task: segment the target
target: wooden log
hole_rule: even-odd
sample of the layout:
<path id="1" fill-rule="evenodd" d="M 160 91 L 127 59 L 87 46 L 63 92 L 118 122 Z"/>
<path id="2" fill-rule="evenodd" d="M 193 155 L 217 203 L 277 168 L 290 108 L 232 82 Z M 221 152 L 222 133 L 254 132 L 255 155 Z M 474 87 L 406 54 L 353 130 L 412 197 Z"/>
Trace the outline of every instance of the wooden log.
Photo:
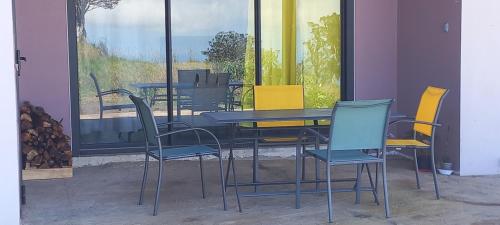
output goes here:
<path id="1" fill-rule="evenodd" d="M 60 121 L 55 120 L 41 107 L 31 105 L 29 102 L 24 102 L 20 108 L 20 117 L 21 131 L 20 138 L 22 142 L 23 164 L 28 168 L 36 168 L 41 169 L 66 167 L 71 166 L 72 157 L 71 154 L 70 140 L 69 136 L 65 135 L 63 131 L 63 127 Z"/>
<path id="2" fill-rule="evenodd" d="M 61 168 L 39 169 L 27 169 L 22 171 L 22 174 L 23 180 L 35 180 L 54 179 L 69 178 L 73 176 L 73 169 L 70 167 L 66 167 L 65 168 Z"/>

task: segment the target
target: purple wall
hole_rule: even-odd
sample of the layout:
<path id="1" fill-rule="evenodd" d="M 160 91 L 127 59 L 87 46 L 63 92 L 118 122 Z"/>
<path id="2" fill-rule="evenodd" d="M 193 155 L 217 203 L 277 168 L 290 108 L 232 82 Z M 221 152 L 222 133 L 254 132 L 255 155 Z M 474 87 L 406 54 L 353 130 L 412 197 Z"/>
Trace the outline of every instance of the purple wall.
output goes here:
<path id="1" fill-rule="evenodd" d="M 391 98 L 396 98 L 397 92 L 397 14 L 398 0 L 357 0 L 355 8 L 356 12 L 355 23 L 355 93 L 356 99 Z"/>
<path id="2" fill-rule="evenodd" d="M 43 106 L 47 112 L 51 114 L 56 120 L 63 119 L 63 124 L 65 128 L 66 134 L 71 135 L 70 128 L 70 103 L 69 80 L 68 55 L 67 25 L 66 4 L 66 0 L 52 0 L 48 1 L 32 0 L 16 0 L 16 20 L 17 44 L 23 55 L 27 57 L 27 62 L 22 64 L 22 74 L 19 80 L 19 97 L 21 101 L 28 100 L 33 104 Z"/>
<path id="3" fill-rule="evenodd" d="M 439 120 L 445 126 L 437 129 L 437 136 L 436 151 L 438 160 L 451 160 L 455 165 L 455 170 L 459 170 L 460 150 L 460 67 L 461 6 L 460 1 L 452 0 L 400 0 L 398 15 L 398 83 L 397 87 L 398 97 L 398 110 L 409 115 L 415 115 L 418 102 L 422 92 L 428 84 L 450 89 L 450 93 L 445 99 Z M 450 24 L 450 29 L 448 33 L 443 32 L 442 26 L 447 20 Z"/>

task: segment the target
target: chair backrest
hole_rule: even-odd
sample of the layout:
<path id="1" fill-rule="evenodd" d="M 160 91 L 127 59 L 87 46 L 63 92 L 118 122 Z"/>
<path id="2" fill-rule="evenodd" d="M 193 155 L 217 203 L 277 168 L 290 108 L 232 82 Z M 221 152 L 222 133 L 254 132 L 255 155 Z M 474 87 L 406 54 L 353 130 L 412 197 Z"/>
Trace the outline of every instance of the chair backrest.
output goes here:
<path id="1" fill-rule="evenodd" d="M 99 84 L 96 77 L 94 73 L 89 73 L 90 76 L 93 81 L 94 85 L 96 89 L 96 95 L 99 99 L 100 108 L 102 109 L 104 103 L 103 102 L 101 91 Z"/>
<path id="2" fill-rule="evenodd" d="M 387 131 L 390 108 L 393 101 L 390 99 L 386 99 L 382 100 L 370 100 L 348 101 L 341 101 L 337 102 L 332 113 L 332 124 L 330 127 L 330 142 L 328 146 L 330 150 L 353 150 L 376 149 L 384 149 Z"/>
<path id="3" fill-rule="evenodd" d="M 217 74 L 215 74 L 211 73 L 207 75 L 206 82 L 198 85 L 198 87 L 203 87 L 214 88 L 218 86 L 217 83 Z"/>
<path id="4" fill-rule="evenodd" d="M 226 87 L 202 87 L 200 88 L 195 88 L 193 92 L 192 103 L 192 111 L 219 111 L 219 107 L 221 104 L 225 104 L 226 98 Z"/>
<path id="5" fill-rule="evenodd" d="M 205 85 L 207 81 L 207 76 L 209 75 L 210 71 L 209 69 L 197 69 L 193 70 L 178 70 L 178 83 L 186 83 L 193 84 L 193 87 L 204 86 L 206 86 Z"/>
<path id="6" fill-rule="evenodd" d="M 304 102 L 303 85 L 278 85 L 276 86 L 254 86 L 254 106 L 255 110 L 268 110 L 291 109 L 304 109 Z M 272 127 L 295 126 L 304 126 L 304 121 L 281 121 L 277 122 L 258 122 L 257 125 L 259 127 Z"/>
<path id="7" fill-rule="evenodd" d="M 217 86 L 222 87 L 227 87 L 229 84 L 230 77 L 230 73 L 219 73 L 215 74 L 217 75 Z"/>
<path id="8" fill-rule="evenodd" d="M 147 103 L 141 98 L 131 95 L 129 97 L 132 101 L 136 107 L 136 109 L 140 119 L 145 135 L 146 141 L 149 145 L 153 145 L 154 146 L 158 145 L 158 140 L 157 136 L 159 133 L 157 127 L 156 121 L 153 114 L 151 109 Z"/>
<path id="9" fill-rule="evenodd" d="M 441 105 L 444 98 L 447 94 L 449 90 L 447 89 L 429 86 L 428 86 L 423 93 L 421 97 L 416 116 L 415 120 L 431 123 L 436 123 L 439 115 Z M 433 126 L 424 124 L 415 123 L 413 127 L 414 131 L 425 135 L 429 137 L 433 135 Z"/>

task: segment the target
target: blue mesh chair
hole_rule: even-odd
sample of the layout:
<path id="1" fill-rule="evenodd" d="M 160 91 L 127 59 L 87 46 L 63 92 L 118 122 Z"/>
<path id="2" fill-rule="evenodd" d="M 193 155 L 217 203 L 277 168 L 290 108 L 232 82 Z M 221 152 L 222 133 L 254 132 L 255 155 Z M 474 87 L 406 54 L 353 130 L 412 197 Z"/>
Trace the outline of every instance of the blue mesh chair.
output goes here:
<path id="1" fill-rule="evenodd" d="M 129 96 L 135 105 L 145 134 L 145 162 L 144 171 L 139 200 L 139 205 L 142 205 L 145 185 L 147 179 L 149 163 L 149 158 L 151 157 L 159 161 L 159 168 L 155 201 L 154 210 L 154 215 L 157 215 L 159 202 L 160 186 L 162 177 L 163 165 L 163 161 L 177 159 L 195 157 L 199 157 L 202 188 L 202 195 L 205 199 L 205 189 L 202 156 L 212 155 L 218 158 L 219 162 L 220 178 L 224 210 L 227 209 L 223 175 L 221 149 L 219 141 L 215 135 L 206 129 L 198 128 L 191 128 L 188 124 L 181 122 L 170 122 L 170 124 L 183 124 L 189 128 L 182 129 L 160 134 L 156 121 L 148 104 L 142 99 L 132 95 Z M 161 138 L 176 134 L 191 131 L 198 141 L 197 145 L 185 147 L 162 148 Z M 215 149 L 201 143 L 200 132 L 210 135 L 216 143 L 217 148 Z"/>
<path id="2" fill-rule="evenodd" d="M 382 168 L 385 206 L 385 211 L 386 217 L 390 217 L 390 211 L 388 199 L 387 181 L 386 174 L 386 147 L 385 147 L 389 113 L 392 100 L 364 100 L 360 101 L 347 101 L 337 102 L 332 113 L 332 124 L 330 130 L 330 136 L 328 143 L 327 149 L 307 150 L 303 152 L 327 163 L 326 171 L 327 181 L 331 180 L 330 166 L 345 165 L 358 165 L 358 178 L 356 182 L 356 195 L 358 200 L 360 188 L 359 169 L 360 165 L 371 163 L 382 164 Z M 329 223 L 333 221 L 333 206 L 331 182 L 327 182 Z M 377 157 L 366 153 L 366 150 L 374 150 L 381 151 L 381 157 Z M 372 190 L 377 202 L 375 190 L 372 183 Z"/>

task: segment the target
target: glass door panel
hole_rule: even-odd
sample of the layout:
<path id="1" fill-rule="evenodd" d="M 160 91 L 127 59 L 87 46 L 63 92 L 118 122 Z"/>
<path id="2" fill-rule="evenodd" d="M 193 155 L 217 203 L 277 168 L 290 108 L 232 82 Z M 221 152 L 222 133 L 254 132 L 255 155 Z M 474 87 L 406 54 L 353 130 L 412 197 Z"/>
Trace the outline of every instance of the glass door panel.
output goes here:
<path id="1" fill-rule="evenodd" d="M 164 0 L 136 0 L 92 1 L 76 0 L 77 10 L 78 62 L 80 109 L 80 138 L 82 147 L 96 145 L 109 144 L 114 147 L 119 146 L 129 146 L 143 143 L 144 138 L 139 121 L 136 115 L 135 108 L 128 97 L 130 93 L 144 97 L 152 107 L 154 114 L 160 122 L 167 120 L 166 88 L 165 15 Z"/>
<path id="2" fill-rule="evenodd" d="M 171 28 L 172 33 L 173 85 L 173 116 L 174 120 L 187 122 L 199 127 L 214 127 L 215 131 L 219 125 L 212 123 L 200 115 L 204 112 L 215 111 L 226 111 L 241 110 L 245 107 L 242 103 L 242 98 L 251 99 L 244 94 L 254 84 L 255 76 L 255 66 L 254 9 L 253 0 L 171 0 L 172 23 Z M 221 137 L 227 136 L 227 133 L 219 133 Z M 221 127 L 222 132 L 225 128 Z"/>
<path id="3" fill-rule="evenodd" d="M 297 82 L 304 85 L 304 103 L 306 108 L 323 108 L 332 107 L 335 102 L 341 98 L 341 86 L 340 82 L 341 76 L 341 0 L 297 0 L 297 42 L 296 72 Z"/>
<path id="4" fill-rule="evenodd" d="M 263 1 L 261 6 L 262 20 L 261 28 L 262 32 L 262 85 L 283 85 L 302 84 L 304 88 L 304 104 L 306 108 L 317 108 L 332 107 L 335 101 L 340 100 L 341 54 L 341 18 L 340 14 L 341 0 L 280 0 L 276 1 Z"/>

